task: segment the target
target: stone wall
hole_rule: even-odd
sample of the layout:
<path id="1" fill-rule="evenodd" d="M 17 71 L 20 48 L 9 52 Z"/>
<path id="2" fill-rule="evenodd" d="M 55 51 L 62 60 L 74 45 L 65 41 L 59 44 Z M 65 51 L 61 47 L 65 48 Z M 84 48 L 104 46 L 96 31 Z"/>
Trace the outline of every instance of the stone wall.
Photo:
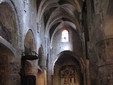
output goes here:
<path id="1" fill-rule="evenodd" d="M 25 50 L 25 46 L 24 48 L 25 42 L 24 43 L 25 38 L 26 34 L 27 34 L 28 30 L 32 30 L 32 34 L 34 34 L 30 37 L 34 40 L 31 40 L 35 43 L 30 43 L 35 45 L 32 45 L 35 46 L 33 49 L 37 54 L 40 46 L 39 32 L 38 34 L 37 30 L 37 26 L 36 19 L 37 13 L 36 0 L 0 0 L 0 58 L 0 76 L 2 76 L 0 80 L 0 84 L 3 85 L 20 85 L 21 83 L 20 73 L 21 65 L 21 59 L 22 55 Z M 37 67 L 37 68 L 35 68 L 38 72 L 38 65 L 38 61 L 34 67 Z M 29 44 L 28 48 L 29 47 L 32 46 Z M 34 68 L 33 68 L 30 69 L 34 70 Z M 36 76 L 36 73 L 35 74 Z"/>
<path id="2" fill-rule="evenodd" d="M 88 49 L 90 64 L 90 71 L 91 85 L 112 85 L 112 76 L 113 76 L 112 72 L 113 68 L 112 69 L 113 63 L 112 64 L 113 56 L 113 52 L 112 48 L 113 48 L 112 44 L 113 42 L 112 40 L 113 36 L 112 37 L 113 33 L 112 30 L 113 30 L 112 26 L 111 22 L 112 24 L 112 7 L 113 9 L 111 2 L 112 4 L 112 0 L 99 0 L 101 1 L 96 0 L 92 0 L 92 3 L 91 0 L 88 0 L 87 3 L 87 17 L 88 25 L 89 35 L 90 39 L 88 43 Z"/>

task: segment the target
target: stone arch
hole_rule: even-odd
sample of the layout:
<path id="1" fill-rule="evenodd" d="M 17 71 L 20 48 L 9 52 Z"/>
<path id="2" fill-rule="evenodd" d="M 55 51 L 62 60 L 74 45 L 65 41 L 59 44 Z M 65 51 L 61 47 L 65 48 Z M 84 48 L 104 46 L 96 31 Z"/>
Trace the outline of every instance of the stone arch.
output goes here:
<path id="1" fill-rule="evenodd" d="M 63 22 L 61 23 L 60 24 L 60 25 L 56 27 L 56 28 L 51 31 L 54 31 L 50 33 L 53 33 L 51 35 L 50 44 L 52 51 L 56 53 L 57 51 L 59 53 L 59 51 L 62 52 L 60 51 L 69 50 L 74 51 L 79 53 L 80 54 L 77 54 L 81 56 L 82 52 L 82 43 L 79 33 L 76 29 L 76 27 L 73 23 L 67 22 Z M 62 44 L 61 39 L 61 33 L 63 29 L 67 29 L 69 33 L 69 42 Z M 55 44 L 55 46 L 58 46 L 54 48 L 53 48 Z M 77 48 L 75 48 L 76 45 Z M 55 49 L 56 51 L 54 51 Z"/>
<path id="2" fill-rule="evenodd" d="M 55 29 L 52 28 L 49 30 L 50 40 L 52 41 L 52 39 L 57 30 L 58 31 L 58 30 L 66 27 L 66 28 L 72 27 L 76 31 L 78 32 L 77 28 L 76 28 L 76 25 L 73 23 L 68 21 L 63 21 L 56 28 L 54 28 Z M 53 29 L 53 30 L 52 30 Z M 50 34 L 51 33 L 51 34 Z"/>
<path id="3" fill-rule="evenodd" d="M 62 76 L 61 78 L 61 73 L 67 70 L 66 69 L 66 68 L 63 67 L 68 67 L 68 71 L 67 69 L 68 72 L 71 68 L 72 66 L 73 74 L 70 74 L 71 77 L 73 75 L 72 79 L 73 78 L 74 79 L 73 82 L 70 83 L 74 83 L 74 82 L 78 85 L 83 85 L 84 80 L 83 79 L 83 70 L 82 72 L 83 68 L 80 66 L 82 66 L 81 63 L 81 61 L 79 57 L 77 56 L 76 58 L 75 54 L 74 56 L 72 52 L 68 51 L 65 51 L 61 53 L 56 61 L 54 65 L 54 69 L 53 80 L 53 84 L 56 85 L 58 85 L 54 82 L 56 81 L 60 83 L 57 84 L 63 83 L 62 82 L 64 82 L 64 80 L 62 81 L 62 78 L 65 79 L 63 78 Z M 63 73 L 62 75 L 64 75 Z M 60 79 L 61 81 L 59 81 Z"/>
<path id="4" fill-rule="evenodd" d="M 38 22 L 39 22 L 43 15 L 43 14 L 48 8 L 55 7 L 55 3 L 53 7 L 53 3 L 57 2 L 55 1 L 51 1 L 51 2 L 46 0 L 42 0 L 44 1 L 41 1 L 38 11 L 38 20 L 39 18 Z M 40 16 L 41 14 L 41 18 Z"/>
<path id="5" fill-rule="evenodd" d="M 36 49 L 35 44 L 34 35 L 31 29 L 29 29 L 25 37 L 24 41 L 24 45 L 25 49 L 24 47 L 24 52 L 27 54 L 32 53 L 30 52 L 35 51 L 35 47 Z"/>
<path id="6" fill-rule="evenodd" d="M 63 51 L 58 54 L 53 64 L 53 68 L 52 69 L 54 69 L 54 67 L 57 60 L 60 58 L 60 56 L 64 55 L 64 54 L 67 54 L 70 55 L 75 58 L 79 63 L 80 64 L 81 70 L 83 72 L 84 71 L 84 66 L 85 66 L 84 60 L 82 59 L 83 58 L 77 55 L 78 55 L 71 51 L 70 50 Z M 52 70 L 52 71 L 54 71 Z M 53 73 L 54 73 L 54 72 Z"/>
<path id="7" fill-rule="evenodd" d="M 73 20 L 73 23 L 76 23 L 77 28 L 80 28 L 79 26 L 78 17 L 78 13 L 81 12 L 81 7 L 82 1 L 74 0 L 73 3 L 71 1 L 65 0 L 63 1 L 67 2 L 62 4 L 64 5 L 60 5 L 59 2 L 64 2 L 61 0 L 51 1 L 47 1 L 45 0 L 41 2 L 39 8 L 38 17 L 39 21 L 38 22 L 42 19 L 42 15 L 44 18 L 45 13 L 46 15 L 44 19 L 44 23 L 47 24 L 45 26 L 45 30 L 47 31 L 45 31 L 47 35 L 48 36 L 50 28 L 51 23 L 56 20 L 57 22 L 56 17 L 58 20 L 60 16 L 61 17 L 60 21 L 61 20 L 63 16 L 64 17 L 71 19 L 72 22 Z M 63 12 L 59 12 L 59 10 L 61 11 Z M 72 10 L 69 9 L 74 9 Z M 80 29 L 78 30 L 81 31 Z M 76 14 L 76 18 L 75 16 Z"/>
<path id="8" fill-rule="evenodd" d="M 56 9 L 52 12 L 50 17 L 47 23 L 46 30 L 51 28 L 48 28 L 49 24 L 52 24 L 50 23 L 54 21 L 53 20 L 57 18 L 58 20 L 61 16 L 61 20 L 63 17 L 69 19 L 78 25 L 78 21 L 76 17 L 74 16 L 71 15 L 73 14 L 68 13 L 67 10 L 61 7 L 60 7 Z M 73 17 L 70 17 L 71 16 Z"/>
<path id="9" fill-rule="evenodd" d="M 68 15 L 61 15 L 61 13 L 59 13 L 59 10 L 61 9 L 56 9 L 56 11 L 51 14 L 51 16 L 48 21 L 46 25 L 46 34 L 48 37 L 49 33 L 49 32 L 52 26 L 56 23 L 61 22 L 65 22 L 65 21 L 64 19 L 63 21 L 64 18 L 67 19 L 66 21 L 77 25 L 76 26 L 76 27 L 79 32 L 81 32 L 80 25 L 77 18 L 75 17 L 73 17 L 73 18 Z M 62 13 L 68 13 L 63 9 L 61 10 L 65 11 Z M 58 15 L 53 15 L 56 14 Z"/>
<path id="10" fill-rule="evenodd" d="M 15 63 L 15 53 L 11 50 L 13 49 L 11 49 L 5 45 L 7 43 L 3 42 L 5 43 L 4 45 L 1 41 L 0 43 L 0 84 L 3 85 L 13 85 L 17 84 L 18 79 L 15 77 L 19 77 L 18 74 L 18 72 L 17 72 L 19 69 L 18 65 Z"/>
<path id="11" fill-rule="evenodd" d="M 18 24 L 18 18 L 15 7 L 12 2 L 8 1 L 3 1 L 5 2 L 0 3 L 0 12 L 1 10 L 0 15 L 0 29 L 1 31 L 0 36 L 1 36 L 11 44 L 14 46 L 12 47 L 17 47 L 18 45 L 18 41 L 17 43 L 19 35 L 20 32 Z"/>
<path id="12" fill-rule="evenodd" d="M 60 0 L 53 1 L 49 1 L 43 0 L 45 1 L 42 1 L 39 7 L 38 11 L 39 15 L 38 13 L 38 18 L 40 21 L 40 16 L 39 18 L 40 14 L 42 18 L 43 13 L 49 9 L 51 9 L 53 7 L 58 7 L 59 6 L 59 2 L 63 2 Z M 71 1 L 67 1 L 65 0 L 65 2 L 71 3 L 69 4 L 74 6 L 74 8 L 76 8 L 78 12 L 81 12 L 81 7 L 82 1 L 75 0 L 72 2 L 75 2 L 75 4 L 70 2 Z M 67 3 L 62 3 L 65 4 Z"/>

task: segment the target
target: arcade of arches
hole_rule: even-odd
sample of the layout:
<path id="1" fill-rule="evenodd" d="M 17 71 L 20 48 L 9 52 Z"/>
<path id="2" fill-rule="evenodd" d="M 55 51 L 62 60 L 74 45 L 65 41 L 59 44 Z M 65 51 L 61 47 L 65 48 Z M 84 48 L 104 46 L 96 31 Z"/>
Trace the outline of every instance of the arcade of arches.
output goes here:
<path id="1" fill-rule="evenodd" d="M 113 9 L 113 0 L 0 0 L 0 85 L 113 85 Z"/>

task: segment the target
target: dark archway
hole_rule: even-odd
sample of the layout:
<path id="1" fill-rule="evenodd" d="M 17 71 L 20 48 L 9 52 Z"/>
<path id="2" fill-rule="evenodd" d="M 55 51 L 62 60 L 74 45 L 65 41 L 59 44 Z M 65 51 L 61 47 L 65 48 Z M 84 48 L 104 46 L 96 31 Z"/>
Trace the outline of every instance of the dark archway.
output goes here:
<path id="1" fill-rule="evenodd" d="M 80 61 L 75 60 L 77 59 L 71 55 L 67 54 L 64 53 L 64 54 L 59 57 L 55 64 L 54 68 L 53 81 L 53 85 L 71 85 L 69 84 L 74 85 L 83 85 L 83 75 L 81 66 L 79 62 Z"/>

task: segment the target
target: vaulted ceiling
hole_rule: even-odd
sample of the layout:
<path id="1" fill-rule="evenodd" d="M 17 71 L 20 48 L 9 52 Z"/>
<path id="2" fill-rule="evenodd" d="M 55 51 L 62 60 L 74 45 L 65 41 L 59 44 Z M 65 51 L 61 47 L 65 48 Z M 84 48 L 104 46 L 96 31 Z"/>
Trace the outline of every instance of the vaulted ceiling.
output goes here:
<path id="1" fill-rule="evenodd" d="M 56 59 L 59 59 L 55 56 L 60 53 L 64 51 L 72 51 L 79 56 L 83 56 L 82 53 L 83 53 L 82 50 L 81 35 L 80 37 L 81 33 L 81 29 L 82 17 L 82 8 L 84 1 L 85 0 L 44 0 L 40 1 L 42 0 L 37 0 L 37 6 L 38 4 L 37 8 L 38 12 L 37 10 L 37 23 L 42 25 L 43 23 L 43 27 L 40 28 L 43 29 L 44 29 L 45 35 L 45 36 L 49 38 L 47 42 L 49 41 L 51 46 L 50 45 L 51 49 L 50 47 L 51 51 L 51 53 L 54 53 L 49 55 L 51 55 L 51 59 L 53 63 L 54 63 Z M 64 28 L 68 29 L 70 37 L 70 41 L 67 43 L 62 43 L 61 40 L 61 33 L 63 29 Z"/>
<path id="2" fill-rule="evenodd" d="M 44 21 L 45 30 L 47 33 L 47 35 L 50 35 L 50 39 L 56 29 L 59 25 L 63 25 L 63 26 L 67 25 L 73 28 L 74 29 L 76 29 L 76 31 L 80 31 L 80 22 L 79 24 L 81 17 L 82 5 L 84 0 L 83 1 L 81 0 L 41 0 L 43 1 L 39 0 L 37 1 L 38 7 L 37 6 L 38 10 L 38 21 L 37 19 L 38 23 L 43 17 Z"/>

